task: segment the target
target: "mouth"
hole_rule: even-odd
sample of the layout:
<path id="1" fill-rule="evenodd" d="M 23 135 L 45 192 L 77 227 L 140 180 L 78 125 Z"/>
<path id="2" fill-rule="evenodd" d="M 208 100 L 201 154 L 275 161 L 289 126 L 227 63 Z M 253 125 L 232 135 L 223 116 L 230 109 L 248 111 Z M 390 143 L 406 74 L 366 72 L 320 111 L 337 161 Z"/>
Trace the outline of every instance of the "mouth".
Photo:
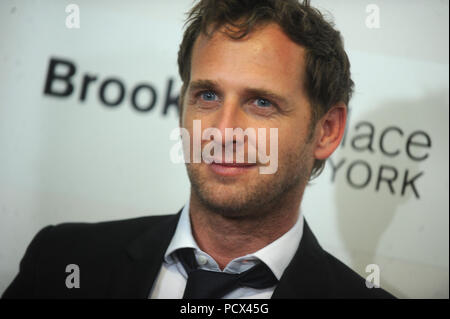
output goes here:
<path id="1" fill-rule="evenodd" d="M 258 166 L 254 163 L 223 163 L 213 162 L 207 166 L 216 174 L 223 176 L 235 176 L 239 175 L 244 174 L 257 167 Z"/>

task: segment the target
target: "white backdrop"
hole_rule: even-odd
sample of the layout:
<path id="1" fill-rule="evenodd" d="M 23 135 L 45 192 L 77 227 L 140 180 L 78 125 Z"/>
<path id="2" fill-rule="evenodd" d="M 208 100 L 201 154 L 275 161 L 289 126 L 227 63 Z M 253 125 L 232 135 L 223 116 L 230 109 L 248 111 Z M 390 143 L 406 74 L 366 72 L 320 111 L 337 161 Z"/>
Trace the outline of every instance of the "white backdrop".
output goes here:
<path id="1" fill-rule="evenodd" d="M 80 28 L 67 29 L 65 8 L 71 1 L 1 1 L 0 9 L 0 295 L 17 273 L 20 259 L 33 236 L 45 225 L 71 221 L 100 221 L 178 212 L 189 195 L 189 183 L 184 165 L 170 163 L 169 151 L 175 142 L 169 139 L 170 131 L 177 126 L 178 116 L 173 102 L 181 85 L 177 74 L 176 55 L 182 34 L 184 14 L 191 6 L 191 1 L 75 1 L 80 10 Z M 344 36 L 356 86 L 345 140 L 328 164 L 324 173 L 307 188 L 302 210 L 322 245 L 365 278 L 365 265 L 376 264 L 380 266 L 381 286 L 397 296 L 405 298 L 449 298 L 449 56 L 448 1 L 395 1 L 321 1 L 312 2 L 333 18 Z M 67 62 L 73 65 L 72 93 L 64 98 L 44 93 L 51 59 L 62 61 L 54 71 L 60 75 L 68 72 Z M 374 12 L 372 4 L 379 10 L 379 28 L 369 28 Z M 66 89 L 63 81 L 55 81 L 51 90 L 62 92 Z M 96 77 L 83 91 L 83 79 Z M 105 105 L 116 101 L 120 102 L 115 106 Z M 120 84 L 124 94 L 120 101 Z"/>

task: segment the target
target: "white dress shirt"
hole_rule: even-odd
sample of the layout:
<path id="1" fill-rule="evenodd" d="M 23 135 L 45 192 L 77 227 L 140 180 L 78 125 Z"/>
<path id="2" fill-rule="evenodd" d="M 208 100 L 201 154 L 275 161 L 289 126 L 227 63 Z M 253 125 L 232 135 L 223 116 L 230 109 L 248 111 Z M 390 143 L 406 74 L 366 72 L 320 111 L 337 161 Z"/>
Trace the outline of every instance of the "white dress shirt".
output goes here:
<path id="1" fill-rule="evenodd" d="M 195 256 L 200 269 L 220 272 L 221 270 L 215 260 L 210 256 L 199 248 L 192 234 L 189 213 L 189 200 L 183 209 L 174 235 L 165 253 L 163 264 L 151 290 L 149 298 L 154 299 L 181 299 L 185 290 L 187 279 L 186 271 L 174 253 L 177 249 L 184 248 L 194 248 Z M 299 212 L 299 217 L 292 228 L 279 238 L 256 252 L 240 257 L 234 259 L 224 268 L 223 272 L 235 274 L 240 273 L 247 270 L 259 262 L 264 262 L 272 271 L 279 281 L 284 271 L 290 262 L 297 250 L 303 233 L 303 216 Z M 250 298 L 259 299 L 267 299 L 271 297 L 274 291 L 276 286 L 264 289 L 256 289 L 248 287 L 239 288 L 229 293 L 222 298 L 226 299 Z"/>

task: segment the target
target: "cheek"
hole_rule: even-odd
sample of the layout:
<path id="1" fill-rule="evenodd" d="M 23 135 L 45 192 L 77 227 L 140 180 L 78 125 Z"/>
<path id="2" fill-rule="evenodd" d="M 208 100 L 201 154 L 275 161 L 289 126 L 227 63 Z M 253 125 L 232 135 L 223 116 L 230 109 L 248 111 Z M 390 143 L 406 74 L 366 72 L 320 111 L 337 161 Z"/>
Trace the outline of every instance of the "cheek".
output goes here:
<path id="1" fill-rule="evenodd" d="M 278 129 L 278 145 L 279 153 L 282 154 L 293 153 L 293 154 L 297 153 L 304 148 L 307 143 L 308 132 L 306 128 L 299 126 L 283 126 Z"/>
<path id="2" fill-rule="evenodd" d="M 180 123 L 182 127 L 187 128 L 189 128 L 186 126 L 189 126 L 189 120 L 188 122 L 189 116 L 189 112 L 187 110 L 187 106 L 185 105 L 183 105 L 180 116 Z M 191 123 L 193 122 L 191 121 L 190 121 Z"/>
<path id="3" fill-rule="evenodd" d="M 191 135 L 192 137 L 192 133 L 194 124 L 194 119 L 199 119 L 195 117 L 195 115 L 190 107 L 186 105 L 185 104 L 183 108 L 183 112 L 181 115 L 181 126 L 187 129 Z"/>
<path id="4" fill-rule="evenodd" d="M 195 110 L 196 109 L 185 100 L 189 98 L 185 96 L 184 104 L 182 108 L 181 119 L 181 123 L 183 127 L 190 130 L 193 126 L 193 120 L 198 119 L 200 119 L 197 115 L 195 111 Z"/>

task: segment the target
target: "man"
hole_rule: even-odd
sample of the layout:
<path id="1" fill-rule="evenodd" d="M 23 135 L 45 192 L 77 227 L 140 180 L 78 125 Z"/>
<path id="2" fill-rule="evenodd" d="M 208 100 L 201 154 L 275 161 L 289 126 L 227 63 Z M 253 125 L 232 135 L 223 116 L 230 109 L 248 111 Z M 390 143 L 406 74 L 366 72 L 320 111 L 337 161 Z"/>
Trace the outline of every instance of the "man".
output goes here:
<path id="1" fill-rule="evenodd" d="M 180 126 L 188 132 L 191 140 L 184 141 L 188 156 L 186 165 L 191 184 L 190 200 L 179 214 L 93 224 L 66 224 L 44 228 L 32 241 L 21 263 L 19 274 L 4 294 L 5 298 L 27 297 L 90 298 L 369 298 L 388 298 L 393 297 L 381 289 L 366 287 L 365 280 L 321 248 L 300 212 L 301 199 L 309 179 L 321 171 L 325 161 L 339 145 L 344 132 L 348 103 L 354 86 L 350 76 L 350 65 L 339 34 L 308 2 L 300 4 L 293 0 L 222 1 L 202 0 L 191 10 L 178 58 L 180 75 L 183 81 L 180 103 L 181 112 Z M 223 160 L 224 153 L 214 151 L 212 161 L 195 161 L 190 150 L 195 121 L 201 121 L 202 127 L 216 128 L 220 133 L 219 149 L 237 151 L 239 142 L 236 137 L 227 135 L 225 130 L 237 128 L 258 130 L 257 142 L 265 139 L 266 145 L 277 145 L 276 172 L 262 174 L 261 169 L 273 164 L 261 161 L 259 148 L 257 160 L 252 163 L 247 150 L 245 162 Z M 277 139 L 258 133 L 277 128 Z M 80 278 L 71 282 L 66 269 L 77 271 Z M 248 137 L 242 143 L 249 149 L 252 140 Z M 206 139 L 200 143 L 203 150 L 210 141 Z"/>

